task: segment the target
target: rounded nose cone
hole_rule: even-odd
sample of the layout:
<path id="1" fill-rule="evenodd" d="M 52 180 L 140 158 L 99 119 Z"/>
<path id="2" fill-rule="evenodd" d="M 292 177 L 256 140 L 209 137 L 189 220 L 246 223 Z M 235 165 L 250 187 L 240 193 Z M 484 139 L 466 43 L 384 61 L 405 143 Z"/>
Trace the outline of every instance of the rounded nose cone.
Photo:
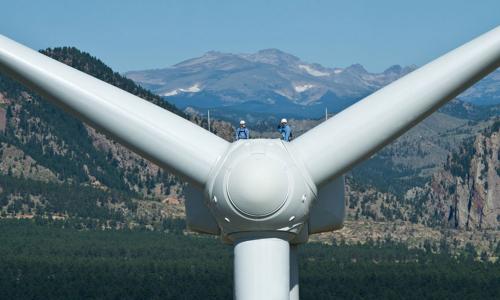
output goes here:
<path id="1" fill-rule="evenodd" d="M 270 158 L 263 154 L 253 154 L 249 158 L 241 160 L 231 169 L 227 183 L 227 190 L 229 198 L 234 207 L 242 213 L 254 217 L 264 217 L 272 214 L 278 210 L 285 202 L 288 195 L 289 181 L 285 165 L 281 162 L 275 159 Z"/>

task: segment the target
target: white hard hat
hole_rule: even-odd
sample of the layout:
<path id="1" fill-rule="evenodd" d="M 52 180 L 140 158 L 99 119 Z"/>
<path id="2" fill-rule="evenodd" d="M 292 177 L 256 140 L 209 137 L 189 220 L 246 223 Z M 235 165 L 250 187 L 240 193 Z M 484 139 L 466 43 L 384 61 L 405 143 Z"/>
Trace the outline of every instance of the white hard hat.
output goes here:
<path id="1" fill-rule="evenodd" d="M 286 118 L 282 118 L 281 121 L 281 123 L 287 123 L 287 119 Z"/>
<path id="2" fill-rule="evenodd" d="M 240 125 L 245 125 L 245 121 L 243 120 L 241 120 L 240 123 Z"/>

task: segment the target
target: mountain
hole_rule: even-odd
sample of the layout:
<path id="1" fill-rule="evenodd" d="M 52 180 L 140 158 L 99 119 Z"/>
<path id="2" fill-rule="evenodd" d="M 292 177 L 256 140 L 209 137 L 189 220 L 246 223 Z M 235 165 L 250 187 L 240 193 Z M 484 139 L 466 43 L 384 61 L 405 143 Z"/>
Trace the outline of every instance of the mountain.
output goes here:
<path id="1" fill-rule="evenodd" d="M 397 78 L 411 71 L 413 67 L 394 66 L 379 74 L 368 73 L 359 63 L 345 68 L 327 68 L 317 64 L 306 63 L 294 56 L 276 49 L 266 49 L 253 54 L 232 54 L 211 51 L 200 57 L 184 61 L 170 68 L 129 72 L 124 75 L 182 108 L 189 106 L 201 108 L 212 108 L 221 107 L 231 111 L 274 112 L 278 111 L 293 115 L 304 115 L 311 116 L 321 114 L 326 106 L 332 110 L 339 110 Z"/>
<path id="2" fill-rule="evenodd" d="M 330 112 L 337 112 L 347 107 L 367 95 L 414 70 L 416 66 L 403 67 L 398 65 L 391 66 L 382 73 L 369 73 L 361 64 L 354 64 L 345 68 L 328 68 L 318 64 L 305 62 L 295 56 L 276 49 L 265 49 L 252 54 L 233 54 L 210 51 L 200 57 L 187 60 L 168 68 L 128 72 L 124 75 L 183 109 L 190 106 L 203 111 L 207 108 L 211 108 L 217 117 L 237 118 L 250 113 L 250 118 L 258 115 L 260 119 L 276 114 L 286 115 L 290 117 L 301 118 L 319 117 L 323 114 L 326 106 Z M 459 97 L 464 102 L 471 102 L 478 105 L 500 104 L 500 71 L 496 71 Z"/>

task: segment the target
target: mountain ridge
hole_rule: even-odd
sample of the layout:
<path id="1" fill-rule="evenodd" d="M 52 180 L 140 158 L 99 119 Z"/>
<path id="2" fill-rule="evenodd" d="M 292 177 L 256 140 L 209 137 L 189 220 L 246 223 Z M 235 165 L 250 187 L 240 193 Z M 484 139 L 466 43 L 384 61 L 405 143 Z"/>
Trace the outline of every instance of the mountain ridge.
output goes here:
<path id="1" fill-rule="evenodd" d="M 124 75 L 183 108 L 188 106 L 201 107 L 224 107 L 243 104 L 247 102 L 253 101 L 269 104 L 286 100 L 285 104 L 304 106 L 323 104 L 329 105 L 328 101 L 332 98 L 346 99 L 349 104 L 371 92 L 382 84 L 386 84 L 402 75 L 411 71 L 414 67 L 391 66 L 381 74 L 369 73 L 361 64 L 354 64 L 345 68 L 327 68 L 315 63 L 308 63 L 301 60 L 297 57 L 277 49 L 266 49 L 250 54 L 236 54 L 211 51 L 200 57 L 185 60 L 169 68 L 141 71 L 126 72 Z M 207 105 L 203 99 L 211 99 Z M 327 97 L 333 93 L 335 97 Z M 351 88 L 356 85 L 356 89 Z"/>
<path id="2" fill-rule="evenodd" d="M 199 57 L 185 60 L 171 67 L 158 69 L 126 72 L 124 75 L 183 109 L 190 107 L 201 112 L 208 108 L 216 110 L 215 116 L 222 116 L 224 112 L 242 116 L 247 112 L 255 117 L 260 113 L 274 113 L 287 114 L 296 118 L 313 118 L 321 116 L 326 108 L 332 112 L 338 112 L 393 81 L 415 70 L 418 66 L 412 65 L 408 66 L 394 65 L 379 73 L 368 72 L 359 62 L 343 68 L 333 67 L 325 67 L 319 64 L 304 62 L 298 57 L 277 49 L 266 49 L 251 53 L 236 54 L 211 51 Z M 481 105 L 500 104 L 500 71 L 497 70 L 458 97 L 463 101 Z"/>

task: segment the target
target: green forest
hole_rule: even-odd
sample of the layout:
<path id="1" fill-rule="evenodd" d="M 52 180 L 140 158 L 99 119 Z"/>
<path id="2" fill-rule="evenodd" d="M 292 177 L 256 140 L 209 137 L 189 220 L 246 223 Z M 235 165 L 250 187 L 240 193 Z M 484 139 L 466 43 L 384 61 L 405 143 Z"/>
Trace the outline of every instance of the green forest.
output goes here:
<path id="1" fill-rule="evenodd" d="M 232 248 L 211 237 L 185 234 L 183 230 L 185 225 L 182 221 L 171 220 L 164 225 L 170 230 L 160 231 L 134 230 L 76 230 L 62 221 L 34 220 L 10 220 L 2 219 L 0 226 L 0 299 L 232 299 Z M 300 247 L 300 289 L 301 299 L 496 299 L 500 293 L 500 264 L 476 260 L 475 249 L 466 248 L 460 255 L 454 257 L 447 252 L 445 244 L 437 253 L 432 248 L 410 249 L 400 244 L 386 241 L 351 246 L 340 244 L 329 245 L 310 243 Z"/>

